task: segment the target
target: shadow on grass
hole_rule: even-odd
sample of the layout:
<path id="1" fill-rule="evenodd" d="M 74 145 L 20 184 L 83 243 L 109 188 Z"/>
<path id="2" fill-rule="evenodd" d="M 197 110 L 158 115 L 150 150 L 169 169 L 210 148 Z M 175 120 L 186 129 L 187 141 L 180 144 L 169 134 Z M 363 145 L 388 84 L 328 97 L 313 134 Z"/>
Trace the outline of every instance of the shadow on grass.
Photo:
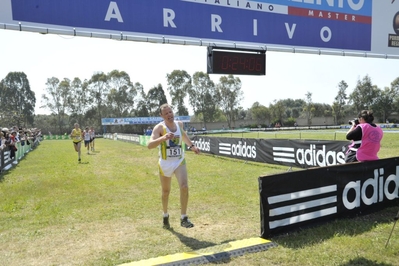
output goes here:
<path id="1" fill-rule="evenodd" d="M 362 257 L 358 257 L 360 258 L 352 259 L 346 263 L 340 264 L 340 266 L 353 266 L 357 265 L 362 266 L 393 266 L 393 264 L 381 263 L 376 262 Z"/>
<path id="2" fill-rule="evenodd" d="M 317 244 L 325 240 L 339 236 L 354 236 L 362 234 L 371 230 L 377 226 L 375 225 L 390 223 L 394 220 L 395 216 L 398 211 L 399 206 L 392 206 L 381 210 L 358 216 L 353 217 L 339 218 L 329 221 L 303 227 L 297 230 L 288 232 L 286 234 L 276 235 L 272 240 L 277 244 L 289 248 L 296 249 L 300 249 L 306 246 Z M 346 264 L 349 265 L 363 265 L 361 264 Z M 369 265 L 377 265 L 375 264 L 366 264 Z M 385 238 L 389 238 L 387 234 Z"/>
<path id="3" fill-rule="evenodd" d="M 168 230 L 179 239 L 182 243 L 188 247 L 193 250 L 193 252 L 204 254 L 205 253 L 209 253 L 209 255 L 203 255 L 202 262 L 217 264 L 227 263 L 231 261 L 232 255 L 228 252 L 218 251 L 221 247 L 216 243 L 205 241 L 200 241 L 194 238 L 186 236 L 180 233 L 173 230 L 173 227 Z"/>
<path id="4" fill-rule="evenodd" d="M 203 249 L 217 245 L 216 243 L 205 241 L 201 241 L 191 237 L 188 237 L 178 232 L 174 231 L 173 227 L 168 230 L 174 235 L 185 245 L 193 250 Z"/>

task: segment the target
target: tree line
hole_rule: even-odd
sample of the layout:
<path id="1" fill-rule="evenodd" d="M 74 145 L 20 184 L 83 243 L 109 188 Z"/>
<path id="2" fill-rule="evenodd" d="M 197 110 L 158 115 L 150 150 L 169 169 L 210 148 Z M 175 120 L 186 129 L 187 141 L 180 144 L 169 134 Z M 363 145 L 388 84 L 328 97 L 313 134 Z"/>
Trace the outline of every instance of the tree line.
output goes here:
<path id="1" fill-rule="evenodd" d="M 312 98 L 312 93 L 308 92 L 304 95 L 304 99 L 286 99 L 274 100 L 268 107 L 256 101 L 249 109 L 244 109 L 241 105 L 243 98 L 242 84 L 240 79 L 231 75 L 220 77 L 218 83 L 213 82 L 207 73 L 195 72 L 192 76 L 183 70 L 175 70 L 170 73 L 166 74 L 167 85 L 166 92 L 160 83 L 145 92 L 143 85 L 138 82 L 133 83 L 125 71 L 114 70 L 108 73 L 100 72 L 95 73 L 88 79 L 82 80 L 76 77 L 72 80 L 65 78 L 61 80 L 55 77 L 48 78 L 45 84 L 45 92 L 41 97 L 41 107 L 50 110 L 51 115 L 35 115 L 36 97 L 35 93 L 31 90 L 27 76 L 22 72 L 10 72 L 0 83 L 0 99 L 2 107 L 0 111 L 0 125 L 5 126 L 16 125 L 20 127 L 39 127 L 44 132 L 50 131 L 59 135 L 69 131 L 75 122 L 85 126 L 94 126 L 97 132 L 102 132 L 101 118 L 126 117 L 144 117 L 159 116 L 159 106 L 167 101 L 168 92 L 176 115 L 183 116 L 189 115 L 189 106 L 194 113 L 191 122 L 200 122 L 206 127 L 206 123 L 217 122 L 224 122 L 230 127 L 238 120 L 255 120 L 257 125 L 268 126 L 278 123 L 287 126 L 293 126 L 297 118 L 306 118 L 308 125 L 312 124 L 312 117 L 333 117 L 336 125 L 345 123 L 344 118 L 351 114 L 356 115 L 360 110 L 367 109 L 373 110 L 375 115 L 383 122 L 399 109 L 399 78 L 394 79 L 388 88 L 381 89 L 372 84 L 371 78 L 367 75 L 357 82 L 356 86 L 349 95 L 347 91 L 349 85 L 344 81 L 339 82 L 337 86 L 337 94 L 331 105 L 323 103 L 313 103 Z M 113 131 L 124 132 L 143 132 L 145 125 L 114 126 Z"/>

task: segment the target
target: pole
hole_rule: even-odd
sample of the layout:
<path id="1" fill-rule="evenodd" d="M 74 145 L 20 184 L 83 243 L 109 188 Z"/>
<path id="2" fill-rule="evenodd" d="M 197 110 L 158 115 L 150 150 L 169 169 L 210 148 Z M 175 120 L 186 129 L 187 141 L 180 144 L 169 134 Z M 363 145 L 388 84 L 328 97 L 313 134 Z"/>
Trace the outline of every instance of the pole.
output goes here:
<path id="1" fill-rule="evenodd" d="M 395 221 L 391 231 L 388 239 L 386 243 L 385 248 L 386 248 L 389 242 L 393 232 L 395 226 L 397 221 L 399 218 L 399 210 L 395 218 L 394 219 Z"/>

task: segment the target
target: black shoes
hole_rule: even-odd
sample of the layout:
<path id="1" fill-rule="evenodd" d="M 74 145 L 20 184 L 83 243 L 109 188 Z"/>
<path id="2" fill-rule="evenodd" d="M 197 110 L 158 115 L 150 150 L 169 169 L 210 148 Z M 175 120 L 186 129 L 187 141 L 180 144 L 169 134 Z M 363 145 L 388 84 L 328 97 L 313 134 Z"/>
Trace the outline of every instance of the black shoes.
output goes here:
<path id="1" fill-rule="evenodd" d="M 169 216 L 165 217 L 163 217 L 163 228 L 166 229 L 170 229 L 169 218 Z"/>
<path id="2" fill-rule="evenodd" d="M 181 220 L 181 226 L 186 228 L 190 228 L 194 227 L 194 224 L 192 223 L 191 222 L 188 218 L 187 216 L 182 219 Z"/>
<path id="3" fill-rule="evenodd" d="M 194 227 L 194 224 L 189 220 L 187 216 L 182 219 L 181 220 L 181 226 L 185 228 L 190 228 Z M 166 229 L 170 229 L 169 216 L 165 217 L 163 217 L 163 228 Z"/>

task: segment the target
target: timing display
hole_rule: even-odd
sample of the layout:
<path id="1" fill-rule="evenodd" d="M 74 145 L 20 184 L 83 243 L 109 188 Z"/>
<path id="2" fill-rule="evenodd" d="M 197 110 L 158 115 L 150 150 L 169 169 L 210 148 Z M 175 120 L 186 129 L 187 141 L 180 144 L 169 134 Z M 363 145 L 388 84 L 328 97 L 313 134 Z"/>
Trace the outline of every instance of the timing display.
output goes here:
<path id="1" fill-rule="evenodd" d="M 212 51 L 207 55 L 210 57 L 208 61 L 208 73 L 219 74 L 254 75 L 265 75 L 265 71 L 266 69 L 265 65 L 266 59 L 265 53 L 249 53 L 239 52 L 217 51 Z"/>

